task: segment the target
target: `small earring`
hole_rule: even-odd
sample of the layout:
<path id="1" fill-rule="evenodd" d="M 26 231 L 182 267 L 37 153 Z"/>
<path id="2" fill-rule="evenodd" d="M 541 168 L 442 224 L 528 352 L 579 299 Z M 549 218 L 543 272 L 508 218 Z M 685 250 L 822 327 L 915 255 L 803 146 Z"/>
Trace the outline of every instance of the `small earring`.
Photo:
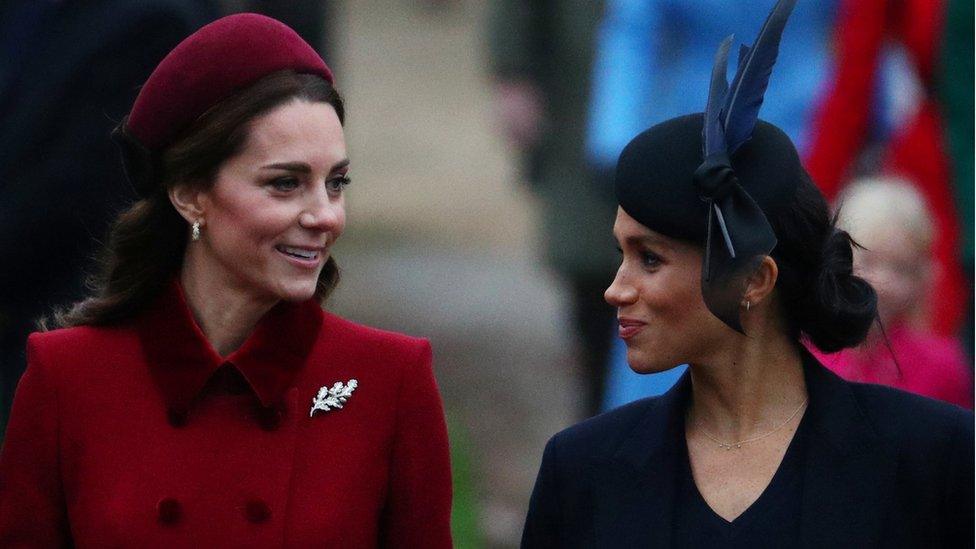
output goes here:
<path id="1" fill-rule="evenodd" d="M 191 240 L 196 241 L 200 240 L 201 233 L 200 228 L 201 225 L 199 221 L 195 221 L 192 225 L 191 230 Z"/>
<path id="2" fill-rule="evenodd" d="M 751 303 L 748 299 L 745 303 L 746 308 L 747 312 L 750 310 Z"/>

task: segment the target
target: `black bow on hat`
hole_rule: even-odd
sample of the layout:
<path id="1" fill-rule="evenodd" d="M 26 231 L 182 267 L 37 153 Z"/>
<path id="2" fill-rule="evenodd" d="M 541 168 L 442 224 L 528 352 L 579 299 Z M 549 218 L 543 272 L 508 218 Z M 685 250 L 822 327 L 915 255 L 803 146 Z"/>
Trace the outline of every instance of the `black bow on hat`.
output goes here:
<path id="1" fill-rule="evenodd" d="M 752 47 L 740 46 L 737 71 L 730 87 L 726 80 L 727 60 L 733 37 L 729 36 L 721 44 L 715 57 L 702 131 L 702 151 L 704 160 L 695 172 L 693 178 L 699 197 L 707 206 L 706 236 L 701 285 L 704 300 L 710 311 L 733 329 L 743 332 L 739 317 L 739 303 L 745 290 L 745 276 L 754 271 L 763 256 L 768 255 L 776 245 L 776 237 L 763 212 L 746 190 L 740 185 L 729 159 L 752 135 L 771 73 L 777 57 L 781 36 L 796 0 L 780 0 L 770 13 Z"/>

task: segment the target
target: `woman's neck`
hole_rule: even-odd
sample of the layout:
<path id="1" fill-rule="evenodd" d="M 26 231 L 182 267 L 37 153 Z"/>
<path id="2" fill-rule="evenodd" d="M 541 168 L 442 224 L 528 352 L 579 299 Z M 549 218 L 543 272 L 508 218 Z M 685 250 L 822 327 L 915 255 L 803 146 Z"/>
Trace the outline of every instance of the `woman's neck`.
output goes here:
<path id="1" fill-rule="evenodd" d="M 734 441 L 757 436 L 776 428 L 789 418 L 806 401 L 807 395 L 800 353 L 797 344 L 784 335 L 755 334 L 740 339 L 740 345 L 723 353 L 707 364 L 691 364 L 692 400 L 689 412 L 689 420 L 721 440 Z"/>
<path id="2" fill-rule="evenodd" d="M 241 346 L 263 315 L 274 306 L 275 300 L 260 300 L 218 277 L 205 275 L 200 269 L 194 267 L 194 261 L 186 261 L 181 274 L 181 283 L 187 303 L 194 317 L 210 344 L 219 355 L 223 357 L 230 354 Z"/>

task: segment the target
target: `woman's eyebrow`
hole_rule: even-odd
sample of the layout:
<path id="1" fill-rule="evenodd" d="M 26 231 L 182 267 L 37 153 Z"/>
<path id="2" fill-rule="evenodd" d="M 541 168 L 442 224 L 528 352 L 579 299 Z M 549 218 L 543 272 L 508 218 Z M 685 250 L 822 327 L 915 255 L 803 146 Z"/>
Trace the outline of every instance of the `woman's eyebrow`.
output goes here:
<path id="1" fill-rule="evenodd" d="M 669 250 L 673 249 L 666 241 L 658 237 L 651 235 L 632 235 L 625 238 L 625 242 L 629 245 L 634 246 L 649 246 L 660 247 Z"/>
<path id="2" fill-rule="evenodd" d="M 350 162 L 351 161 L 347 158 L 344 159 L 338 162 L 331 168 L 330 172 L 334 172 L 341 169 L 349 166 Z"/>
<path id="3" fill-rule="evenodd" d="M 275 163 L 263 166 L 261 169 L 273 169 L 284 170 L 302 173 L 309 173 L 312 171 L 310 166 L 308 164 L 300 162 L 284 162 L 280 163 Z"/>
<path id="4" fill-rule="evenodd" d="M 311 173 L 312 169 L 309 165 L 303 162 L 283 162 L 279 163 L 275 163 L 262 166 L 261 169 L 271 169 L 284 170 L 302 173 L 304 174 Z M 348 158 L 346 158 L 336 163 L 330 170 L 330 172 L 334 172 L 348 166 L 350 162 Z"/>

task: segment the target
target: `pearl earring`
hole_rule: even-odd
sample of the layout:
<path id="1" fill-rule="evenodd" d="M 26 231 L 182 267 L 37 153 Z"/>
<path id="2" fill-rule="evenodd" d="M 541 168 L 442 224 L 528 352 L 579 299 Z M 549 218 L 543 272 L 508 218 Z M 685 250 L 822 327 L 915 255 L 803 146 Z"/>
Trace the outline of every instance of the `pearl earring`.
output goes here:
<path id="1" fill-rule="evenodd" d="M 191 241 L 199 241 L 201 234 L 200 227 L 201 225 L 199 221 L 195 221 L 192 225 L 191 230 Z"/>

